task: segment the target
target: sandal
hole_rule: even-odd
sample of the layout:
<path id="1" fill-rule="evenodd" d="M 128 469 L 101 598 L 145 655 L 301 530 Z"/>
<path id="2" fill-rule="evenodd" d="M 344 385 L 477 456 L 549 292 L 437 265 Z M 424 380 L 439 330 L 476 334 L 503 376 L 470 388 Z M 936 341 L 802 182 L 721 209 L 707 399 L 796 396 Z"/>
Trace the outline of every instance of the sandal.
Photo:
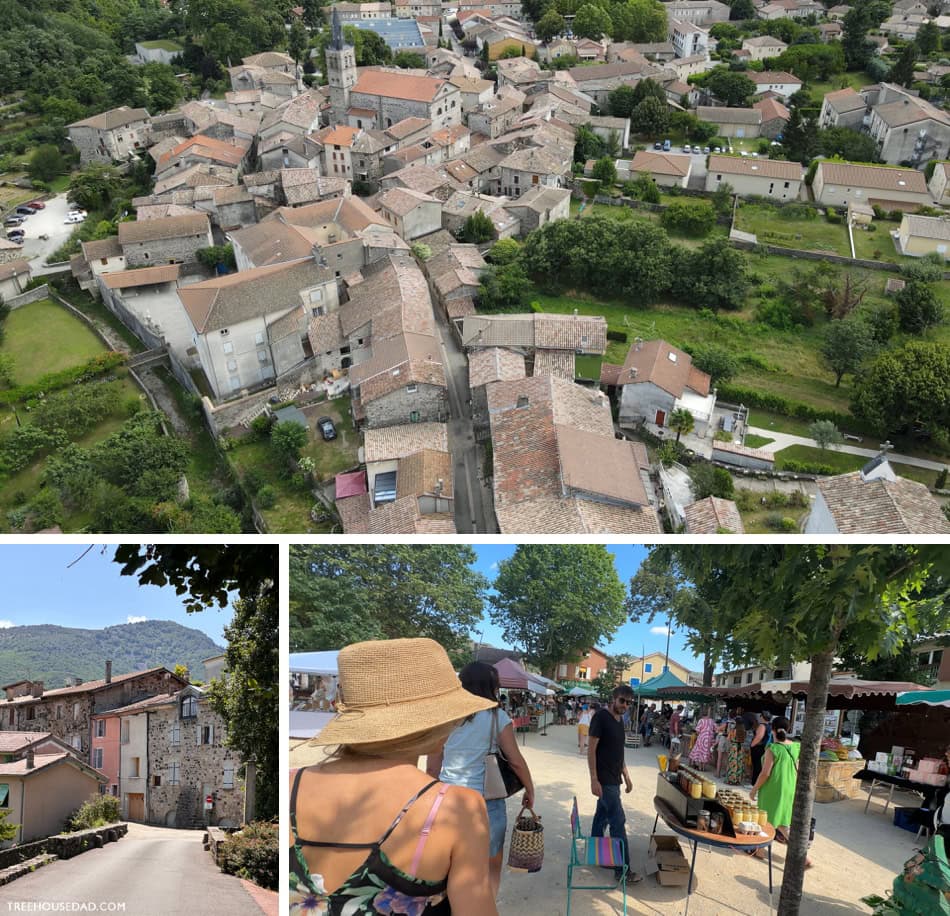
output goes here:
<path id="1" fill-rule="evenodd" d="M 788 841 L 787 837 L 779 831 L 776 831 L 775 836 L 775 840 L 781 844 L 787 845 Z"/>

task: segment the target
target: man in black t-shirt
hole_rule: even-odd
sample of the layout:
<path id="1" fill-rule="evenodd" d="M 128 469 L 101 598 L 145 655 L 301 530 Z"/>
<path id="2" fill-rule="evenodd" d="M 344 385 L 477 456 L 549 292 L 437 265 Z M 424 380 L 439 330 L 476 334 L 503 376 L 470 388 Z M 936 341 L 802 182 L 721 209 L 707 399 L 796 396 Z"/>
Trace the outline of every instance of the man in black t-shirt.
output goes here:
<path id="1" fill-rule="evenodd" d="M 589 730 L 588 761 L 591 779 L 591 792 L 598 799 L 590 836 L 604 836 L 604 830 L 608 827 L 611 838 L 623 840 L 624 858 L 628 868 L 627 883 L 636 883 L 642 880 L 642 876 L 629 870 L 629 846 L 626 833 L 625 816 L 620 793 L 621 778 L 625 785 L 625 792 L 630 793 L 633 787 L 625 761 L 625 740 L 622 717 L 633 697 L 633 690 L 625 684 L 614 688 L 611 703 L 596 712 L 591 722 Z M 622 874 L 618 869 L 616 875 L 619 881 Z"/>

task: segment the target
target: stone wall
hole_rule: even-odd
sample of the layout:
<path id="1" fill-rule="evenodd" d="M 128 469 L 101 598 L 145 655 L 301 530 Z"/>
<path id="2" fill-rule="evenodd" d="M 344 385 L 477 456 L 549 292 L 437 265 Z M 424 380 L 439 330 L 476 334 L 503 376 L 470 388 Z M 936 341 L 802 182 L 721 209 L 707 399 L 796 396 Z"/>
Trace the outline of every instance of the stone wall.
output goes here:
<path id="1" fill-rule="evenodd" d="M 412 422 L 446 422 L 449 412 L 446 388 L 440 386 L 419 384 L 416 391 L 411 393 L 404 387 L 363 405 L 367 427 L 376 428 L 404 424 Z"/>
<path id="2" fill-rule="evenodd" d="M 44 285 L 9 298 L 5 300 L 5 305 L 14 310 L 30 303 L 44 299 L 49 297 L 49 288 L 45 283 Z"/>
<path id="3" fill-rule="evenodd" d="M 174 261 L 189 264 L 198 263 L 194 253 L 199 249 L 211 246 L 213 242 L 210 231 L 206 234 L 122 244 L 122 250 L 128 268 L 157 265 Z"/>
<path id="4" fill-rule="evenodd" d="M 0 870 L 45 853 L 53 854 L 63 859 L 69 858 L 93 848 L 100 848 L 104 843 L 116 841 L 127 834 L 128 828 L 127 823 L 116 823 L 101 827 L 67 834 L 61 834 L 33 842 L 19 845 L 0 850 Z"/>
<path id="5" fill-rule="evenodd" d="M 198 716 L 190 718 L 181 718 L 180 703 L 151 711 L 148 718 L 149 782 L 147 820 L 151 823 L 176 827 L 237 826 L 243 823 L 244 800 L 243 781 L 237 774 L 241 763 L 234 751 L 225 745 L 226 732 L 224 722 L 211 708 L 207 700 L 203 699 L 198 702 Z M 216 797 L 211 811 L 204 811 L 204 799 L 210 793 Z M 232 788 L 224 788 L 226 766 L 232 769 Z M 178 763 L 178 784 L 172 784 L 173 763 Z"/>

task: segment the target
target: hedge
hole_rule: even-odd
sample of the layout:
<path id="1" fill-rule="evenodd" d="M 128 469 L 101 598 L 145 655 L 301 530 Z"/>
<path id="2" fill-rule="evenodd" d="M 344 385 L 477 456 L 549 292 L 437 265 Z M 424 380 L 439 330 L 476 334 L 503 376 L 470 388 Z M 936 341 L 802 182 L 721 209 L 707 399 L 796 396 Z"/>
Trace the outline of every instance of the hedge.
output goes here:
<path id="1" fill-rule="evenodd" d="M 787 471 L 796 473 L 811 474 L 825 476 L 833 476 L 841 473 L 829 465 L 811 462 L 799 461 L 788 459 L 780 459 L 776 466 L 776 470 Z"/>
<path id="2" fill-rule="evenodd" d="M 278 890 L 278 834 L 276 825 L 267 822 L 256 821 L 245 826 L 242 831 L 230 835 L 221 846 L 221 869 L 227 874 L 231 874 L 249 880 L 262 887 L 274 890 Z"/>
<path id="3" fill-rule="evenodd" d="M 830 420 L 840 427 L 845 426 L 856 427 L 857 421 L 852 415 L 829 410 L 823 410 L 801 402 L 791 400 L 774 393 L 736 385 L 720 384 L 717 388 L 717 398 L 722 401 L 739 403 L 749 407 L 756 407 L 776 413 L 811 421 L 818 420 Z"/>
<path id="4" fill-rule="evenodd" d="M 75 383 L 88 381 L 111 371 L 124 363 L 126 359 L 125 354 L 115 351 L 110 351 L 92 358 L 83 364 L 43 376 L 34 383 L 0 391 L 0 403 L 12 404 L 67 387 Z"/>

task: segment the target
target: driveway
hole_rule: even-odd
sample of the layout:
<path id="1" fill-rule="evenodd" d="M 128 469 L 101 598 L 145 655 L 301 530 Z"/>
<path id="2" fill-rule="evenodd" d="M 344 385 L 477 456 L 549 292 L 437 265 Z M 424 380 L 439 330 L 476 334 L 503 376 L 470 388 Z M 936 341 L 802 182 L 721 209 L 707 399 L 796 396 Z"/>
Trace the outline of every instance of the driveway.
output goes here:
<path id="1" fill-rule="evenodd" d="M 68 207 L 65 193 L 45 201 L 46 207 L 27 218 L 21 226 L 26 232 L 23 248 L 23 256 L 30 261 L 33 274 L 38 275 L 50 272 L 45 266 L 46 258 L 66 241 L 77 226 L 64 224 Z M 40 240 L 39 235 L 48 234 L 48 240 Z"/>
<path id="2" fill-rule="evenodd" d="M 246 881 L 222 874 L 203 847 L 203 832 L 130 824 L 128 835 L 116 842 L 64 861 L 57 861 L 4 887 L 2 896 L 9 910 L 112 912 L 133 916 L 258 916 L 264 913 L 277 913 L 277 893 L 245 888 Z"/>

